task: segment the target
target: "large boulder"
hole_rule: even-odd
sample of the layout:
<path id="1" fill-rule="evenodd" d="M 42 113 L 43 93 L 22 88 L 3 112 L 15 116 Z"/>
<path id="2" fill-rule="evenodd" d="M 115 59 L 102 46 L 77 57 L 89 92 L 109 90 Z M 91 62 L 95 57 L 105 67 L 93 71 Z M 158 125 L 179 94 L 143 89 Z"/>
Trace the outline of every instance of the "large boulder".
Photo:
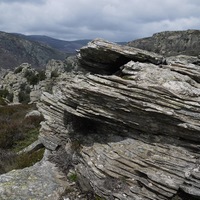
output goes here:
<path id="1" fill-rule="evenodd" d="M 109 42 L 102 39 L 97 39 L 90 42 L 89 42 L 87 46 L 81 48 L 79 53 L 78 56 L 80 62 L 82 66 L 88 70 L 88 71 L 100 74 L 112 74 L 118 71 L 120 66 L 127 63 L 127 62 L 132 60 L 136 61 L 153 63 L 156 64 L 160 64 L 164 62 L 163 58 L 164 57 L 157 54 L 148 52 L 146 51 L 131 47 L 125 46 L 121 46 L 114 43 Z"/>
<path id="2" fill-rule="evenodd" d="M 181 70 L 173 70 L 173 64 L 162 64 L 162 56 L 151 57 L 149 53 L 143 52 L 142 56 L 147 61 L 141 60 L 141 56 L 136 57 L 135 49 L 129 49 L 129 55 L 135 55 L 119 64 L 116 58 L 127 54 L 127 49 L 105 41 L 96 40 L 80 50 L 79 59 L 82 67 L 96 74 L 64 74 L 63 79 L 53 89 L 53 94 L 44 93 L 38 106 L 45 119 L 40 132 L 40 141 L 49 149 L 53 151 L 61 148 L 65 150 L 62 152 L 70 155 L 66 165 L 72 165 L 77 173 L 79 185 L 84 192 L 92 192 L 107 199 L 140 199 L 144 200 L 155 199 L 171 199 L 177 195 L 192 198 L 200 198 L 199 178 L 200 174 L 199 156 L 200 130 L 200 84 L 196 80 L 199 75 L 194 78 L 194 70 L 199 68 L 194 64 L 184 64 Z M 109 66 L 116 66 L 118 73 L 107 75 L 111 72 Z M 65 163 L 61 158 L 60 162 Z"/>

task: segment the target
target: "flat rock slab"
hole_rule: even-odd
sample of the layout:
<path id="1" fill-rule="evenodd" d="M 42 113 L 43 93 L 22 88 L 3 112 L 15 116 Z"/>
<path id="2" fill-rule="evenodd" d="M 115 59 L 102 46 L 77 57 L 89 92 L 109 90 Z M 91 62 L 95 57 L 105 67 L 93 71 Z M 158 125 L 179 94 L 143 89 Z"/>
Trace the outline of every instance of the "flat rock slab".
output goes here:
<path id="1" fill-rule="evenodd" d="M 0 175 L 0 200 L 27 200 L 29 199 L 34 200 L 58 200 L 65 190 L 68 185 L 66 181 L 65 177 L 55 166 L 55 165 L 47 161 L 42 161 L 38 163 L 31 167 L 20 170 L 14 170 L 6 174 Z"/>

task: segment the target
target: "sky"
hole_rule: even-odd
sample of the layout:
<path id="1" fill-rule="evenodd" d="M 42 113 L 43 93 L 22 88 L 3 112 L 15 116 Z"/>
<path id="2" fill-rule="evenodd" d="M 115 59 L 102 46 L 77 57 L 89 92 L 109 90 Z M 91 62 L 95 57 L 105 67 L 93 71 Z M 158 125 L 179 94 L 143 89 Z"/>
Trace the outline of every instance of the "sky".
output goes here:
<path id="1" fill-rule="evenodd" d="M 157 32 L 175 30 L 200 29 L 200 0 L 0 0 L 0 31 L 19 33 L 30 35 L 45 35 L 59 39 L 68 40 L 90 39 L 99 38 L 117 42 L 123 41 L 125 42 L 144 37 L 148 37 Z"/>

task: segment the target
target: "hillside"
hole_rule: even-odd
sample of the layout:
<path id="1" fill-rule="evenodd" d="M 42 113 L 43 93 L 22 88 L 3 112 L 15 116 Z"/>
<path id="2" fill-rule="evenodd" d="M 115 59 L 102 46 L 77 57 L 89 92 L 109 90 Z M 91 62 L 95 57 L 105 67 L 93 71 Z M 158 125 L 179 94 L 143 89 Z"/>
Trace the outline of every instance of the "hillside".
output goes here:
<path id="1" fill-rule="evenodd" d="M 153 35 L 152 37 L 144 38 L 132 41 L 128 43 L 128 45 L 134 47 L 149 51 L 155 52 L 166 56 L 179 55 L 184 54 L 182 55 L 187 55 L 198 56 L 200 51 L 200 31 L 198 30 L 188 30 L 184 31 L 170 31 L 162 32 L 154 34 Z"/>
<path id="2" fill-rule="evenodd" d="M 46 45 L 41 43 L 27 40 L 15 34 L 6 33 L 4 32 L 0 32 L 0 68 L 13 68 L 25 62 L 29 63 L 34 67 L 38 68 L 40 67 L 44 67 L 48 61 L 48 60 L 53 59 L 59 59 L 63 60 L 66 56 L 67 54 L 52 48 L 52 47 Z"/>
<path id="3" fill-rule="evenodd" d="M 86 40 L 81 40 L 69 41 L 61 40 L 46 36 L 42 35 L 30 35 L 16 34 L 23 38 L 30 41 L 34 41 L 39 42 L 43 44 L 47 45 L 60 51 L 66 52 L 72 54 L 74 54 L 76 51 L 76 49 L 80 49 L 81 47 L 86 45 L 90 40 L 84 39 Z"/>

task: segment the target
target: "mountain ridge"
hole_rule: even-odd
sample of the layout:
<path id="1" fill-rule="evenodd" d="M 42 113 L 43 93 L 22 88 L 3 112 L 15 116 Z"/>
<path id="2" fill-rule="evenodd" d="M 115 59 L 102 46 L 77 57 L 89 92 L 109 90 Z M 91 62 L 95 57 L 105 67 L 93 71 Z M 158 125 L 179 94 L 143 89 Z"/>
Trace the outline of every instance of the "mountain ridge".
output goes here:
<path id="1" fill-rule="evenodd" d="M 64 60 L 67 55 L 67 54 L 52 48 L 49 46 L 40 43 L 35 41 L 30 41 L 22 38 L 14 34 L 4 32 L 0 31 L 0 67 L 3 68 L 12 69 L 19 65 L 23 63 L 28 63 L 32 65 L 33 67 L 38 68 L 44 67 L 50 59 L 55 59 Z"/>
<path id="2" fill-rule="evenodd" d="M 44 35 L 27 35 L 15 33 L 13 33 L 21 37 L 30 41 L 34 41 L 42 43 L 58 50 L 64 52 L 68 53 L 73 54 L 76 52 L 76 49 L 80 49 L 81 47 L 86 45 L 87 43 L 91 41 L 91 39 L 76 40 L 70 41 L 62 40 L 51 37 Z"/>
<path id="3" fill-rule="evenodd" d="M 200 30 L 192 30 L 188 29 L 190 30 L 178 31 L 166 31 L 153 34 L 151 37 L 148 37 L 135 40 L 129 42 L 127 45 L 145 50 L 154 52 L 162 55 L 169 56 L 181 55 L 181 54 L 185 55 L 194 56 L 199 56 L 200 48 Z"/>

